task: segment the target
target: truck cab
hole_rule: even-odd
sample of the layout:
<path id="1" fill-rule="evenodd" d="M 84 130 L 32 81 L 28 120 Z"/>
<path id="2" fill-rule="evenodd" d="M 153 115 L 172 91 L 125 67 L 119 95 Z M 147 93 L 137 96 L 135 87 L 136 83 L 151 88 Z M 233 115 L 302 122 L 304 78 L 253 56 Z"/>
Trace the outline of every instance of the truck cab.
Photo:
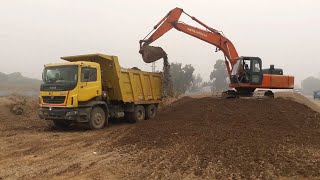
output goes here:
<path id="1" fill-rule="evenodd" d="M 101 96 L 102 91 L 101 82 L 100 64 L 92 62 L 83 62 L 79 61 L 79 62 L 66 63 L 62 64 L 54 64 L 46 65 L 43 72 L 43 82 L 40 88 L 41 93 L 42 103 L 54 106 L 61 105 L 61 103 L 67 107 L 73 107 L 77 106 L 79 101 L 89 101 L 92 97 Z M 51 96 L 56 95 L 58 96 Z"/>
<path id="2" fill-rule="evenodd" d="M 53 120 L 54 124 L 59 127 L 68 127 L 72 122 L 76 122 L 80 123 L 89 121 L 90 117 L 90 108 L 83 107 L 82 105 L 86 106 L 86 102 L 93 102 L 93 99 L 98 97 L 102 100 L 102 96 L 101 75 L 100 66 L 98 63 L 92 62 L 78 61 L 80 62 L 70 62 L 66 63 L 45 65 L 43 72 L 43 82 L 40 87 L 40 107 L 39 116 L 44 119 Z M 98 122 L 92 122 L 93 128 L 103 128 Z M 101 101 L 100 104 L 101 109 L 106 109 L 106 104 Z"/>

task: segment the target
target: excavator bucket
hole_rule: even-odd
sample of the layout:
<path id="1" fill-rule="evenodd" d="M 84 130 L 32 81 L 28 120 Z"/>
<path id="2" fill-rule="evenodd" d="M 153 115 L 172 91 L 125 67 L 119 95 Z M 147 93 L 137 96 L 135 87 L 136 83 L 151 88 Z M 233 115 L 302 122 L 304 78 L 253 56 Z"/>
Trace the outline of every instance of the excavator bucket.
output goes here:
<path id="1" fill-rule="evenodd" d="M 161 47 L 147 46 L 143 46 L 142 48 L 141 46 L 139 53 L 142 54 L 143 61 L 147 63 L 151 63 L 163 58 L 168 55 L 166 53 Z"/>

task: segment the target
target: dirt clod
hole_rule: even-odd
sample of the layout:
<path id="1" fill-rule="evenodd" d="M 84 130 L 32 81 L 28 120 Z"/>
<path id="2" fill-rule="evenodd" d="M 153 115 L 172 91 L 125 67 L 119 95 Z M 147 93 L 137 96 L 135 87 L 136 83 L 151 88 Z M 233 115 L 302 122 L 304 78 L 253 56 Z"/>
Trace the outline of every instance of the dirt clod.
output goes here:
<path id="1" fill-rule="evenodd" d="M 13 105 L 11 108 L 11 112 L 17 115 L 22 115 L 24 111 L 23 105 L 21 105 L 15 104 L 17 105 Z"/>
<path id="2" fill-rule="evenodd" d="M 9 107 L 11 112 L 16 115 L 21 115 L 25 113 L 27 108 L 28 108 L 27 106 L 27 102 L 26 97 L 21 96 L 17 95 L 12 95 L 14 96 L 10 96 L 9 99 L 11 103 L 7 105 L 9 106 L 7 107 Z"/>

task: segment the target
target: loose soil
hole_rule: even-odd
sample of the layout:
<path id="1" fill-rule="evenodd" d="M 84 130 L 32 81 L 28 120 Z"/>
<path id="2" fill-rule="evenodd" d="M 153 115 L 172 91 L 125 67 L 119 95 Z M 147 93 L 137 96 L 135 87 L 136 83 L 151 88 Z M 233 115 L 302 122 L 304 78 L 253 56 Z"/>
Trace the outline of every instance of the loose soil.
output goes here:
<path id="1" fill-rule="evenodd" d="M 174 96 L 173 83 L 170 68 L 170 64 L 167 56 L 164 56 L 163 59 L 163 64 L 162 81 L 162 97 L 167 98 L 172 98 Z"/>
<path id="2" fill-rule="evenodd" d="M 0 178 L 45 179 L 55 178 L 60 179 L 70 178 L 79 179 L 229 179 L 290 179 L 295 178 L 320 179 L 320 114 L 305 105 L 289 99 L 280 98 L 259 100 L 255 99 L 220 99 L 216 97 L 204 97 L 198 98 L 184 97 L 162 108 L 158 116 L 154 119 L 137 124 L 113 123 L 108 128 L 97 131 L 87 131 L 77 127 L 72 127 L 68 130 L 58 130 L 37 118 L 36 110 L 29 106 L 29 113 L 21 116 L 13 115 L 6 105 L 8 100 L 2 100 L 6 103 L 0 103 Z"/>

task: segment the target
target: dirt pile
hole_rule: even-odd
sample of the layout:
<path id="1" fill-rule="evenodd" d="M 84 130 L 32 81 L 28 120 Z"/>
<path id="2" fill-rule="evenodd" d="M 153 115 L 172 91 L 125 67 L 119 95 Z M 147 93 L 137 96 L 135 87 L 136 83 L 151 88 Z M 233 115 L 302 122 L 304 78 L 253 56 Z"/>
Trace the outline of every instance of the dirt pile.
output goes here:
<path id="1" fill-rule="evenodd" d="M 14 102 L 9 98 L 0 98 L 0 179 L 110 179 L 226 179 L 230 178 L 243 179 L 275 179 L 283 177 L 290 179 L 295 177 L 320 178 L 320 114 L 301 104 L 283 98 L 258 100 L 254 99 L 222 99 L 198 96 L 199 98 L 184 97 L 163 108 L 157 118 L 136 124 L 118 123 L 110 123 L 108 128 L 98 131 L 87 131 L 80 129 L 61 130 L 48 127 L 48 123 L 37 118 L 37 98 L 28 98 L 26 102 L 28 107 L 24 115 L 15 115 L 11 113 L 8 105 Z"/>
<path id="2" fill-rule="evenodd" d="M 38 113 L 37 115 L 38 109 L 37 97 L 27 97 L 16 95 L 12 95 L 10 96 L 4 97 L 0 97 L 0 130 L 4 131 L 5 130 L 9 130 L 9 131 L 13 130 L 36 129 L 43 126 L 43 125 L 47 125 L 46 123 L 38 119 Z"/>
<path id="3" fill-rule="evenodd" d="M 298 93 L 284 92 L 277 92 L 276 94 L 275 92 L 275 97 L 278 97 L 291 100 L 305 105 L 311 108 L 311 109 L 320 113 L 320 106 L 319 102 L 310 100 L 310 99 L 303 95 Z"/>
<path id="4" fill-rule="evenodd" d="M 155 120 L 139 124 L 131 131 L 130 135 L 123 138 L 116 144 L 120 147 L 127 147 L 126 151 L 133 153 L 143 151 L 137 158 L 137 163 L 150 170 L 132 175 L 141 178 L 165 178 L 169 175 L 174 178 L 207 178 L 212 179 L 241 178 L 246 179 L 253 178 L 272 179 L 276 177 L 320 177 L 320 114 L 310 109 L 305 105 L 282 98 L 261 100 L 245 99 L 239 99 L 227 100 L 208 97 L 199 99 L 185 97 L 165 108 Z"/>
<path id="5" fill-rule="evenodd" d="M 30 107 L 28 107 L 26 98 L 21 96 L 12 96 L 10 97 L 11 103 L 7 106 L 9 106 L 11 112 L 16 115 L 22 115 L 26 113 L 26 110 Z"/>

